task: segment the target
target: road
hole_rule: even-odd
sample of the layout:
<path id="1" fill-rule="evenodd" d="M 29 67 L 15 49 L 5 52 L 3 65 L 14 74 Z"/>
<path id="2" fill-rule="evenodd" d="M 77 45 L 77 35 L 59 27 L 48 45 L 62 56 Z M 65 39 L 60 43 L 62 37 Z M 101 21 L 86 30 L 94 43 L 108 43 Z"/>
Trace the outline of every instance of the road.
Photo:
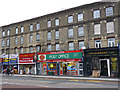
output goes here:
<path id="1" fill-rule="evenodd" d="M 91 81 L 75 80 L 65 80 L 61 79 L 63 80 L 59 79 L 46 79 L 38 78 L 26 77 L 22 77 L 8 76 L 4 75 L 3 77 L 2 75 L 2 88 L 118 88 L 118 83 L 116 82 L 111 82 L 95 81 Z"/>

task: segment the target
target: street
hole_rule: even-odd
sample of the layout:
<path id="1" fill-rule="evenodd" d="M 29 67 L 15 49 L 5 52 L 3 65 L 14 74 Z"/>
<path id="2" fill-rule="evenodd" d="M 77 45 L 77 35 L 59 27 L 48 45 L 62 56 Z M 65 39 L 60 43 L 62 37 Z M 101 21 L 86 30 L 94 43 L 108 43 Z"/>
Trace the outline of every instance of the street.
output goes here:
<path id="1" fill-rule="evenodd" d="M 44 79 L 40 78 L 26 77 L 19 77 L 11 76 L 3 75 L 2 78 L 2 88 L 118 88 L 118 83 L 116 82 L 111 82 L 95 81 L 91 81 L 75 80 L 71 80 L 55 79 Z"/>

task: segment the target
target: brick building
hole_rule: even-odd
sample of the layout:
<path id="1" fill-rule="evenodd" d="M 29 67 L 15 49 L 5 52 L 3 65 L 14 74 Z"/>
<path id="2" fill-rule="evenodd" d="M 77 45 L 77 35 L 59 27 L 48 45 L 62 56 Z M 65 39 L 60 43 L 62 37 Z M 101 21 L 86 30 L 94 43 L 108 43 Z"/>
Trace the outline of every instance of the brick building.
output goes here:
<path id="1" fill-rule="evenodd" d="M 46 52 L 51 51 L 57 51 L 76 50 L 81 49 L 84 45 L 87 49 L 96 48 L 115 47 L 119 42 L 120 44 L 120 11 L 118 10 L 120 7 L 120 3 L 118 2 L 97 2 L 89 4 L 88 4 L 65 10 L 49 14 L 31 19 L 19 22 L 4 26 L 2 26 L 1 35 L 2 33 L 1 46 L 0 52 L 8 54 L 9 53 L 14 54 L 18 52 L 21 53 L 33 53 L 35 48 L 37 53 L 42 51 Z"/>

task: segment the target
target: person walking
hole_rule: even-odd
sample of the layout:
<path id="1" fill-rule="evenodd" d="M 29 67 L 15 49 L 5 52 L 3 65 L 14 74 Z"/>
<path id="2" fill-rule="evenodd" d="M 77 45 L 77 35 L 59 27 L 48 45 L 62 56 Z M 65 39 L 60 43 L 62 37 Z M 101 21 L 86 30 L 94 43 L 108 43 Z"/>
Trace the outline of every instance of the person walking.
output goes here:
<path id="1" fill-rule="evenodd" d="M 7 75 L 11 74 L 10 73 L 10 69 L 8 67 L 7 69 Z"/>

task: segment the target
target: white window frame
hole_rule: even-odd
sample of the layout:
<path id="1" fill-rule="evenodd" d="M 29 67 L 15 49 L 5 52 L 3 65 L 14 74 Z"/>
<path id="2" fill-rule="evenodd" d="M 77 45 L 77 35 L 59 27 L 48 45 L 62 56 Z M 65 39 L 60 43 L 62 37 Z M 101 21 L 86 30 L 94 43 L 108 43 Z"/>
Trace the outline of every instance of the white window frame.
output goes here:
<path id="1" fill-rule="evenodd" d="M 21 44 L 23 44 L 23 36 L 20 37 Z"/>
<path id="2" fill-rule="evenodd" d="M 51 40 L 51 32 L 48 32 L 47 35 L 47 40 Z"/>
<path id="3" fill-rule="evenodd" d="M 73 38 L 74 37 L 73 28 L 69 28 L 68 31 L 68 38 Z"/>
<path id="4" fill-rule="evenodd" d="M 78 21 L 83 21 L 83 13 L 80 13 L 76 16 L 78 17 Z"/>
<path id="5" fill-rule="evenodd" d="M 74 50 L 74 43 L 73 42 L 69 42 L 69 50 Z"/>
<path id="6" fill-rule="evenodd" d="M 80 41 L 79 44 L 79 49 L 83 49 L 82 48 L 84 45 L 84 41 Z"/>
<path id="7" fill-rule="evenodd" d="M 7 30 L 7 35 L 10 35 L 10 29 Z"/>
<path id="8" fill-rule="evenodd" d="M 17 37 L 15 37 L 15 45 L 19 44 L 18 43 Z"/>
<path id="9" fill-rule="evenodd" d="M 40 41 L 40 34 L 38 32 L 36 35 L 36 41 Z"/>
<path id="10" fill-rule="evenodd" d="M 29 38 L 30 41 L 28 42 L 33 43 L 33 35 L 30 35 Z"/>
<path id="11" fill-rule="evenodd" d="M 56 44 L 56 51 L 59 50 L 60 50 L 60 44 Z"/>
<path id="12" fill-rule="evenodd" d="M 68 23 L 73 23 L 73 16 L 71 15 L 72 16 L 68 16 Z"/>
<path id="13" fill-rule="evenodd" d="M 52 24 L 51 20 L 48 20 L 47 23 L 47 27 L 51 27 L 52 25 L 50 24 Z"/>
<path id="14" fill-rule="evenodd" d="M 2 47 L 6 46 L 5 45 L 5 41 L 3 39 L 2 41 Z"/>
<path id="15" fill-rule="evenodd" d="M 40 24 L 39 21 L 36 25 L 36 30 L 40 30 Z"/>
<path id="16" fill-rule="evenodd" d="M 94 27 L 94 35 L 101 34 L 101 25 L 99 24 L 95 24 Z"/>
<path id="17" fill-rule="evenodd" d="M 24 31 L 24 27 L 22 25 L 21 27 L 21 33 L 25 32 Z"/>
<path id="18" fill-rule="evenodd" d="M 106 16 L 110 16 L 113 15 L 113 7 L 107 7 L 106 10 Z"/>
<path id="19" fill-rule="evenodd" d="M 101 40 L 96 40 L 95 43 L 95 48 L 101 48 Z M 96 47 L 97 44 L 98 47 Z"/>
<path id="20" fill-rule="evenodd" d="M 51 45 L 48 45 L 48 51 L 51 51 Z"/>
<path id="21" fill-rule="evenodd" d="M 30 31 L 33 31 L 33 24 L 30 24 Z"/>
<path id="22" fill-rule="evenodd" d="M 99 10 L 94 10 L 93 13 L 93 18 L 99 18 L 100 16 L 100 10 L 98 9 Z"/>
<path id="23" fill-rule="evenodd" d="M 114 33 L 114 22 L 112 21 L 110 22 L 108 22 L 106 23 L 107 33 Z"/>
<path id="24" fill-rule="evenodd" d="M 55 21 L 55 26 L 59 26 L 59 18 L 56 18 Z"/>
<path id="25" fill-rule="evenodd" d="M 18 27 L 15 28 L 16 34 L 18 34 Z"/>
<path id="26" fill-rule="evenodd" d="M 78 36 L 81 37 L 79 36 L 84 36 L 84 28 L 85 27 L 82 26 L 78 27 Z"/>
<path id="27" fill-rule="evenodd" d="M 55 31 L 55 39 L 59 39 L 59 31 Z"/>
<path id="28" fill-rule="evenodd" d="M 114 47 L 115 45 L 115 38 L 112 38 L 108 39 L 108 47 Z"/>

